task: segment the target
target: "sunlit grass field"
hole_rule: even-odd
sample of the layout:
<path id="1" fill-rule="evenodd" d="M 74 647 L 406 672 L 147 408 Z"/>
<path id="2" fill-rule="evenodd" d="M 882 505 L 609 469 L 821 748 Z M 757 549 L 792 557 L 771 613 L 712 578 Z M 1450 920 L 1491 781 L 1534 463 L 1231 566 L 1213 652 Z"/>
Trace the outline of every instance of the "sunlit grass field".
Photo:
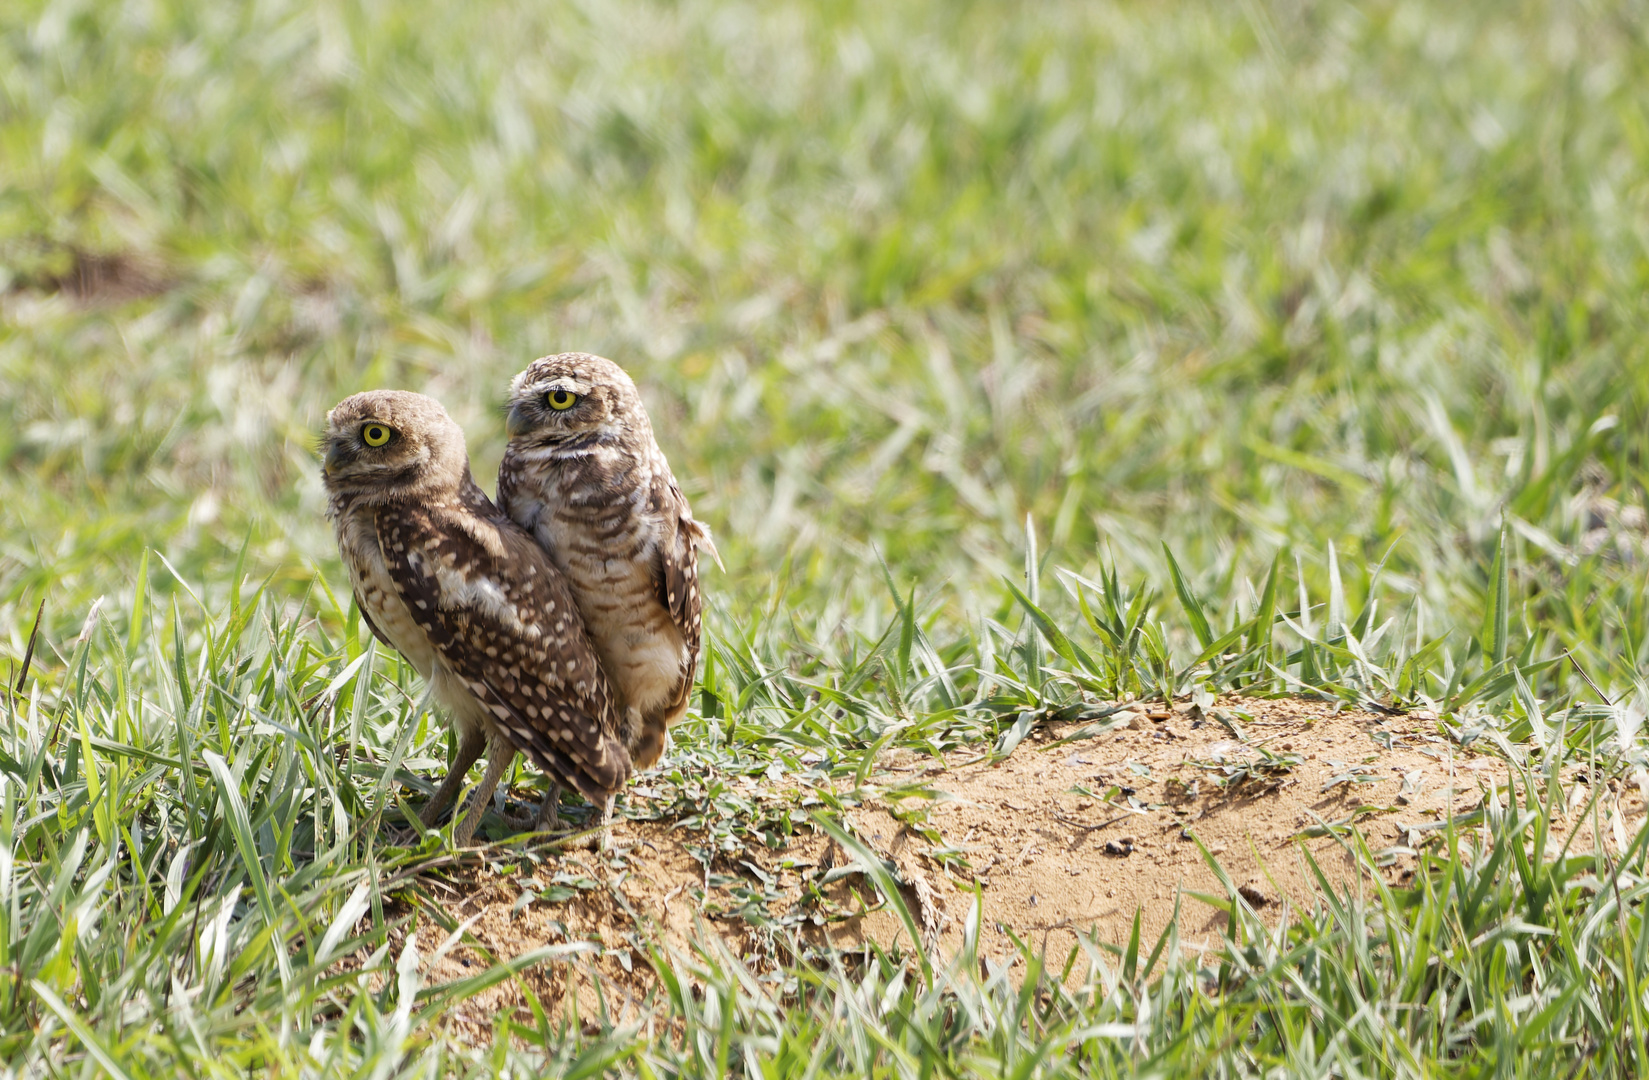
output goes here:
<path id="1" fill-rule="evenodd" d="M 1565 761 L 1649 786 L 1637 693 L 1646 655 L 1649 215 L 1649 21 L 1639 4 L 1373 3 L 464 3 L 15 0 L 0 7 L 0 677 L 0 1031 L 0 1055 L 13 1076 L 567 1076 L 1612 1075 L 1649 1073 L 1645 837 L 1615 851 L 1549 851 L 1546 832 Z M 501 1018 L 491 1045 L 469 1046 L 442 1025 L 446 1009 L 543 954 L 435 988 L 418 975 L 439 939 L 406 944 L 384 894 L 445 841 L 399 848 L 387 830 L 412 779 L 440 772 L 447 748 L 410 672 L 364 640 L 326 522 L 313 444 L 330 404 L 360 389 L 393 386 L 436 395 L 466 429 L 477 476 L 491 489 L 508 378 L 537 355 L 576 348 L 613 357 L 637 378 L 683 489 L 717 536 L 702 687 L 673 766 L 720 775 L 780 768 L 854 781 L 881 748 L 1001 747 L 1040 720 L 1121 696 L 1229 689 L 1326 695 L 1353 707 L 1432 708 L 1450 738 L 1498 747 L 1526 779 L 1485 808 L 1479 846 L 1443 843 L 1414 891 L 1346 897 L 1269 931 L 1235 897 L 1232 940 L 1210 968 L 1164 941 L 985 973 L 970 958 L 926 972 L 907 952 L 859 965 L 811 960 L 765 982 L 725 955 L 663 956 L 652 1021 L 587 1028 Z"/>

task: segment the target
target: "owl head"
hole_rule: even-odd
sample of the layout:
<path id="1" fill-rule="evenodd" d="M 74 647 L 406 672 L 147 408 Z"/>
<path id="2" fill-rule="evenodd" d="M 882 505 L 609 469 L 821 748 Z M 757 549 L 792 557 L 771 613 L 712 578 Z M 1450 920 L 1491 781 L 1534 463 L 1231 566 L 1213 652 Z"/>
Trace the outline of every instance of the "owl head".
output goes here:
<path id="1" fill-rule="evenodd" d="M 424 497 L 457 487 L 468 474 L 468 458 L 463 432 L 436 400 L 423 395 L 404 391 L 374 390 L 347 397 L 329 412 L 321 449 L 324 456 L 323 481 L 330 494 L 369 495 L 384 500 Z"/>
<path id="2" fill-rule="evenodd" d="M 571 449 L 607 440 L 626 439 L 643 432 L 650 434 L 650 423 L 634 383 L 621 367 L 609 360 L 586 353 L 564 353 L 536 359 L 512 381 L 508 409 L 507 430 L 513 444 Z"/>

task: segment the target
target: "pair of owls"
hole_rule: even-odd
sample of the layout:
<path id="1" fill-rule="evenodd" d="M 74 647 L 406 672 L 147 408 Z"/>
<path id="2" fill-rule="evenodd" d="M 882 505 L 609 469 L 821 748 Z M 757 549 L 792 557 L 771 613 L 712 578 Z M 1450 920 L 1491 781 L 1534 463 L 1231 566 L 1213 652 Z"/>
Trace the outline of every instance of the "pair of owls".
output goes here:
<path id="1" fill-rule="evenodd" d="M 536 825 L 555 825 L 561 785 L 571 785 L 600 807 L 605 843 L 615 794 L 635 769 L 651 766 L 664 751 L 668 727 L 684 714 L 700 646 L 701 607 L 696 549 L 715 553 L 708 531 L 696 521 L 657 443 L 634 383 L 618 365 L 590 354 L 568 353 L 537 359 L 511 382 L 507 449 L 499 470 L 496 506 L 473 481 L 462 431 L 434 399 L 401 391 L 372 391 L 348 397 L 328 414 L 323 472 L 330 518 L 359 608 L 375 636 L 404 655 L 451 714 L 459 745 L 450 773 L 419 816 L 431 826 L 455 799 L 471 766 L 486 752 L 486 775 L 452 837 L 464 847 L 515 752 L 524 752 L 552 781 Z"/>

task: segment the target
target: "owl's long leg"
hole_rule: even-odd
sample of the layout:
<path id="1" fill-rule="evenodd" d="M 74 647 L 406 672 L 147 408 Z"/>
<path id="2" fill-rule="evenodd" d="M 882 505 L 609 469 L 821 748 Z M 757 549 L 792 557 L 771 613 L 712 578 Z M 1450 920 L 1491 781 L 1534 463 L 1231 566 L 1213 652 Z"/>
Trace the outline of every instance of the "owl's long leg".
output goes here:
<path id="1" fill-rule="evenodd" d="M 541 804 L 535 826 L 535 831 L 551 831 L 559 828 L 559 806 L 561 790 L 561 785 L 552 779 L 548 784 L 548 789 Z"/>
<path id="2" fill-rule="evenodd" d="M 467 847 L 472 839 L 484 811 L 502 777 L 515 755 L 515 748 L 500 737 L 495 736 L 487 742 L 488 765 L 483 780 L 476 790 L 466 813 L 453 832 L 454 847 Z"/>
<path id="3" fill-rule="evenodd" d="M 616 793 L 607 796 L 602 807 L 599 820 L 600 826 L 600 851 L 609 851 L 612 847 L 612 820 L 616 798 Z"/>
<path id="4" fill-rule="evenodd" d="M 433 828 L 442 814 L 453 802 L 461 790 L 466 774 L 486 748 L 486 737 L 480 730 L 470 730 L 461 734 L 455 757 L 450 770 L 442 784 L 419 813 L 419 817 L 425 828 Z"/>

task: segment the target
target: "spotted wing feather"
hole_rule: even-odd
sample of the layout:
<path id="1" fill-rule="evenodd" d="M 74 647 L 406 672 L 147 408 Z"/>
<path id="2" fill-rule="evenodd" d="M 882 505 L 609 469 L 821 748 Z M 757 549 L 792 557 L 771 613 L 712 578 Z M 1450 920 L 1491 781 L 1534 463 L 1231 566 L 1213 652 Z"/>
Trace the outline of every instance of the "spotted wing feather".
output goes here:
<path id="1" fill-rule="evenodd" d="M 496 544 L 483 543 L 463 527 L 462 514 L 447 506 L 419 506 L 377 516 L 378 539 L 397 591 L 434 646 L 440 658 L 484 704 L 511 742 L 552 776 L 577 788 L 594 802 L 623 786 L 632 768 L 627 750 L 614 734 L 612 697 L 563 581 L 532 540 L 505 520 L 483 521 L 480 528 L 496 530 Z"/>

